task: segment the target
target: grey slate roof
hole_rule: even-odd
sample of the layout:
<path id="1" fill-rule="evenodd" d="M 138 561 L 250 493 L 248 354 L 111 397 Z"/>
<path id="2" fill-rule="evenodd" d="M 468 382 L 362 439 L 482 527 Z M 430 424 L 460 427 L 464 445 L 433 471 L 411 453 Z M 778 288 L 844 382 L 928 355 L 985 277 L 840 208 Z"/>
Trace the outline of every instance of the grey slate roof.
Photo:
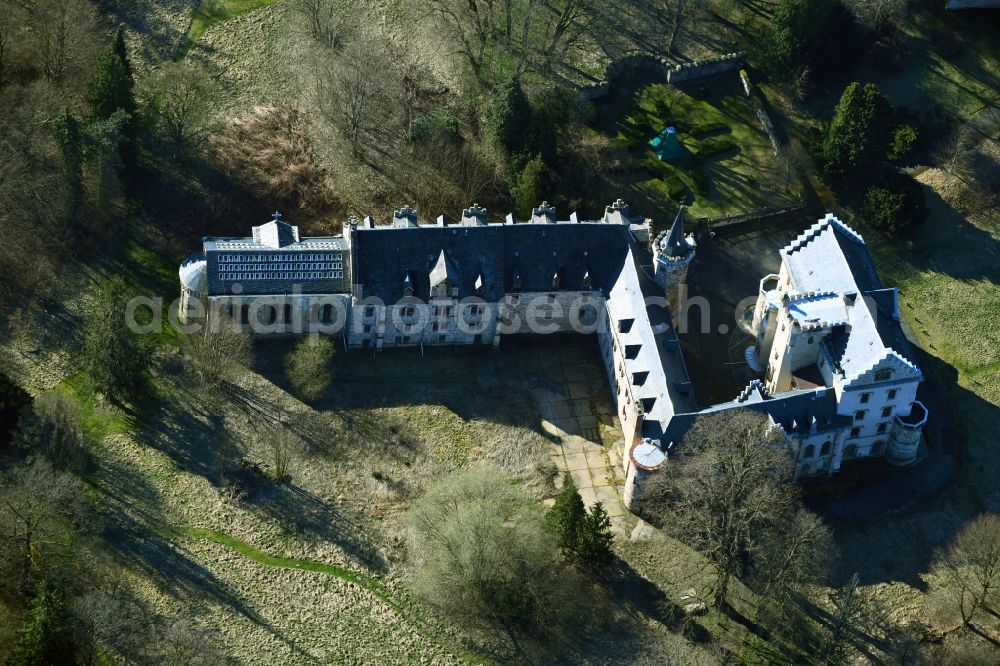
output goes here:
<path id="1" fill-rule="evenodd" d="M 403 298 L 403 280 L 408 271 L 414 278 L 414 297 L 427 300 L 430 289 L 430 276 L 443 252 L 450 272 L 455 271 L 460 299 L 475 294 L 477 278 L 482 278 L 483 298 L 488 301 L 499 301 L 505 293 L 517 291 L 514 286 L 515 273 L 521 277 L 521 292 L 553 292 L 553 275 L 563 276 L 561 289 L 582 290 L 584 278 L 589 271 L 593 290 L 607 290 L 612 285 L 624 262 L 630 239 L 629 225 L 598 222 L 550 222 L 546 223 L 493 224 L 478 226 L 437 226 L 357 228 L 351 231 L 355 285 L 361 287 L 363 297 L 375 297 L 392 304 Z"/>
<path id="2" fill-rule="evenodd" d="M 691 246 L 687 243 L 684 232 L 683 213 L 683 207 L 680 207 L 668 233 L 660 243 L 660 249 L 663 254 L 673 257 L 685 257 L 691 250 Z"/>
<path id="3" fill-rule="evenodd" d="M 841 429 L 851 425 L 852 417 L 837 413 L 837 400 L 835 390 L 822 387 L 814 389 L 786 392 L 773 397 L 767 394 L 759 380 L 754 380 L 741 394 L 736 400 L 711 406 L 701 412 L 706 414 L 733 409 L 744 408 L 760 413 L 769 415 L 774 422 L 780 424 L 788 434 L 807 435 L 812 432 L 815 421 L 815 433 Z"/>

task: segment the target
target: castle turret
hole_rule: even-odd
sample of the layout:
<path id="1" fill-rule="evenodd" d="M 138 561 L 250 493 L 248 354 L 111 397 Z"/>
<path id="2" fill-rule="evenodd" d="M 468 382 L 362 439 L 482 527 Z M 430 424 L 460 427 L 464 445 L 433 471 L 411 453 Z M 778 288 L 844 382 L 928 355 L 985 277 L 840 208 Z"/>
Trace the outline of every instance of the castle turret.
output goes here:
<path id="1" fill-rule="evenodd" d="M 664 465 L 667 460 L 667 454 L 660 446 L 660 441 L 647 438 L 633 444 L 628 454 L 626 473 L 626 479 L 622 499 L 626 507 L 631 508 L 635 502 L 641 501 L 645 483 L 649 477 Z"/>
<path id="2" fill-rule="evenodd" d="M 686 274 L 689 266 L 695 255 L 695 242 L 693 236 L 684 236 L 683 206 L 678 211 L 669 231 L 658 235 L 653 243 L 654 265 L 654 274 L 659 285 L 664 291 L 668 301 L 671 314 L 675 319 L 679 316 L 680 286 L 686 282 Z"/>
<path id="3" fill-rule="evenodd" d="M 893 426 L 891 438 L 885 452 L 885 460 L 895 466 L 907 466 L 917 461 L 922 430 L 927 420 L 927 410 L 921 402 L 913 401 L 909 414 L 895 416 Z"/>

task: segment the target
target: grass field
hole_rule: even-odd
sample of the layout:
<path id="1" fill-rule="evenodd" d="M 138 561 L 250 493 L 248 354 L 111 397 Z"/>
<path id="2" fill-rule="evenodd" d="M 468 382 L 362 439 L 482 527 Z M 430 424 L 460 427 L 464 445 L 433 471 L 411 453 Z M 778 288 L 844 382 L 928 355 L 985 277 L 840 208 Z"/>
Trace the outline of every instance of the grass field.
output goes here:
<path id="1" fill-rule="evenodd" d="M 177 51 L 175 60 L 183 60 L 192 46 L 199 41 L 206 31 L 217 23 L 275 4 L 276 0 L 202 0 L 195 9 L 192 15 L 190 26 Z"/>

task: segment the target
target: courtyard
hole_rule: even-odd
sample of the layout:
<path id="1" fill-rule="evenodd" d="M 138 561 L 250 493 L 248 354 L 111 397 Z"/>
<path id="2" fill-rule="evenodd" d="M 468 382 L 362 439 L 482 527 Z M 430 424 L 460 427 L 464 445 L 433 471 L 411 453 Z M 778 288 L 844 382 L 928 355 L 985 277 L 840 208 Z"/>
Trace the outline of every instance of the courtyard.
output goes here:
<path id="1" fill-rule="evenodd" d="M 623 440 L 594 336 L 558 335 L 504 337 L 498 350 L 491 347 L 419 348 L 385 350 L 380 352 L 339 351 L 333 360 L 333 384 L 327 395 L 313 405 L 320 411 L 338 411 L 384 407 L 445 409 L 467 423 L 476 420 L 532 429 L 548 442 L 548 458 L 554 466 L 556 488 L 561 487 L 563 472 L 569 472 L 588 506 L 600 500 L 607 510 L 616 533 L 626 537 L 637 521 L 621 503 L 624 472 L 620 453 Z M 283 385 L 282 357 L 292 348 L 289 340 L 269 340 L 259 344 L 260 371 L 277 384 Z M 457 464 L 465 464 L 487 442 L 473 442 L 451 422 L 437 437 Z M 444 446 L 446 439 L 460 444 Z"/>

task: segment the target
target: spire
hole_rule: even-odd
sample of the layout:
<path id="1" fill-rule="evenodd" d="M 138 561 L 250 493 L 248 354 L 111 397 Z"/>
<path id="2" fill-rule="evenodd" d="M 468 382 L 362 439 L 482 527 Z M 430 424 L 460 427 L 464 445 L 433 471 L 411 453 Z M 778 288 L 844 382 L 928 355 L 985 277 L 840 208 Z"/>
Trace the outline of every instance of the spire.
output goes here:
<path id="1" fill-rule="evenodd" d="M 682 257 L 690 253 L 691 247 L 684 236 L 683 206 L 681 206 L 673 222 L 669 233 L 660 241 L 660 249 L 663 254 L 673 257 Z"/>

